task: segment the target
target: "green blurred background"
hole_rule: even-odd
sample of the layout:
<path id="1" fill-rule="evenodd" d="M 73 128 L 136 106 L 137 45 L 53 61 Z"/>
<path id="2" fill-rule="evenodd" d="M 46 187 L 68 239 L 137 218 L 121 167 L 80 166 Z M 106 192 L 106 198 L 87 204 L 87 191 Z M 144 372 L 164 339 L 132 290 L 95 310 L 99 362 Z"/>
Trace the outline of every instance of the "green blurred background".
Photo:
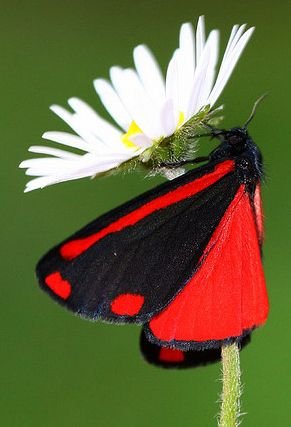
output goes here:
<path id="1" fill-rule="evenodd" d="M 247 412 L 243 426 L 291 426 L 290 403 L 290 301 L 291 297 L 290 274 L 290 158 L 291 152 L 290 129 L 290 24 L 291 12 L 289 2 L 260 1 L 212 1 L 169 0 L 141 1 L 135 0 L 81 1 L 71 0 L 31 1 L 9 0 L 0 2 L 1 158 L 1 244 L 1 361 L 0 424 L 4 426 L 111 426 L 216 426 L 217 402 L 220 389 L 220 365 L 178 372 L 160 370 L 144 363 L 138 351 L 139 328 L 134 326 L 116 327 L 106 324 L 86 322 L 63 310 L 38 289 L 34 274 L 35 263 L 46 250 L 98 215 L 160 182 L 158 178 L 145 179 L 138 173 L 93 181 L 83 180 L 62 184 L 24 195 L 23 190 L 27 178 L 17 166 L 21 160 L 28 157 L 27 147 L 41 143 L 41 134 L 46 130 L 63 130 L 66 126 L 47 109 L 53 103 L 65 104 L 68 97 L 79 96 L 104 113 L 92 86 L 93 79 L 100 76 L 107 77 L 109 67 L 114 64 L 125 66 L 132 65 L 132 48 L 143 41 L 152 48 L 164 68 L 177 42 L 180 23 L 196 19 L 204 13 L 208 30 L 216 27 L 221 29 L 223 46 L 227 40 L 232 24 L 247 22 L 257 29 L 221 99 L 226 107 L 225 127 L 241 124 L 247 117 L 255 99 L 267 90 L 271 94 L 260 108 L 251 127 L 251 133 L 264 153 L 267 175 L 264 191 L 266 224 L 265 266 L 271 303 L 271 312 L 267 325 L 254 333 L 252 343 L 241 355 L 244 389 L 242 412 Z"/>

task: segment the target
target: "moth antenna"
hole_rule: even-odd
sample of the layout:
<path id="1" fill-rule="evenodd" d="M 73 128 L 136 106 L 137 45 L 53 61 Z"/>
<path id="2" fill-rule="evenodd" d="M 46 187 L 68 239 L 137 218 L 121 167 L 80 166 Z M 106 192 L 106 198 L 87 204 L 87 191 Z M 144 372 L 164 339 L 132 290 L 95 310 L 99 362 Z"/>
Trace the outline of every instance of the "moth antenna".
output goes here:
<path id="1" fill-rule="evenodd" d="M 248 126 L 253 119 L 256 113 L 257 108 L 262 101 L 267 97 L 268 93 L 265 93 L 256 100 L 254 104 L 250 115 L 243 127 L 243 129 L 247 129 Z"/>

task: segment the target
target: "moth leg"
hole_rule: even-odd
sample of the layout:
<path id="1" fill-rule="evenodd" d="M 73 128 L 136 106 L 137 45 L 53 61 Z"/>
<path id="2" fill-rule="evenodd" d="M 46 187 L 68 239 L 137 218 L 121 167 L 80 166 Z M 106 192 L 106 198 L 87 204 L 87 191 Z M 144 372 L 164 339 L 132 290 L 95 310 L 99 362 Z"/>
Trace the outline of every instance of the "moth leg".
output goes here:
<path id="1" fill-rule="evenodd" d="M 187 164 L 194 164 L 209 161 L 209 156 L 203 156 L 193 159 L 185 160 L 174 162 L 164 162 L 160 164 L 160 167 L 174 168 L 186 165 Z"/>

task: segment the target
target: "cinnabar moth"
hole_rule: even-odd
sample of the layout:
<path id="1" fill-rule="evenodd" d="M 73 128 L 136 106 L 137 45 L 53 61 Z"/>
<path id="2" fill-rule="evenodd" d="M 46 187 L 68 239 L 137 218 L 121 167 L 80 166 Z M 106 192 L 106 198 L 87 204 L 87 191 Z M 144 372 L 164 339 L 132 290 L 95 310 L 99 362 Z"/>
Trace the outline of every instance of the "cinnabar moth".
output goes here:
<path id="1" fill-rule="evenodd" d="M 268 301 L 261 259 L 261 250 L 263 239 L 263 221 L 260 186 L 263 175 L 262 156 L 244 127 L 229 130 L 213 131 L 213 136 L 218 137 L 222 143 L 209 155 L 207 164 L 191 170 L 184 175 L 165 183 L 100 217 L 48 252 L 37 265 L 37 274 L 41 287 L 59 303 L 75 313 L 90 319 L 126 323 L 131 322 L 143 325 L 141 344 L 142 351 L 148 361 L 165 366 L 191 366 L 215 360 L 219 357 L 219 348 L 226 343 L 246 341 L 251 331 L 265 322 L 268 314 Z M 199 355 L 195 354 L 197 350 L 205 350 Z"/>

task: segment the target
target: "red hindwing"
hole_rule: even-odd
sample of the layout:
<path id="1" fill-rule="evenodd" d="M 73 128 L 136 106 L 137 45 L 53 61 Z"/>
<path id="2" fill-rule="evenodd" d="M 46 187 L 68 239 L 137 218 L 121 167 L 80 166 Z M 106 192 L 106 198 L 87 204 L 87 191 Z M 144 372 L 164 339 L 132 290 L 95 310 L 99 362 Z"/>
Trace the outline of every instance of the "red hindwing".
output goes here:
<path id="1" fill-rule="evenodd" d="M 178 295 L 166 308 L 152 319 L 149 324 L 149 330 L 158 341 L 176 343 L 176 348 L 179 348 L 179 343 L 218 340 L 241 336 L 245 331 L 264 323 L 268 313 L 268 301 L 257 233 L 257 229 L 248 193 L 242 185 L 214 233 L 203 255 L 200 268 Z"/>

